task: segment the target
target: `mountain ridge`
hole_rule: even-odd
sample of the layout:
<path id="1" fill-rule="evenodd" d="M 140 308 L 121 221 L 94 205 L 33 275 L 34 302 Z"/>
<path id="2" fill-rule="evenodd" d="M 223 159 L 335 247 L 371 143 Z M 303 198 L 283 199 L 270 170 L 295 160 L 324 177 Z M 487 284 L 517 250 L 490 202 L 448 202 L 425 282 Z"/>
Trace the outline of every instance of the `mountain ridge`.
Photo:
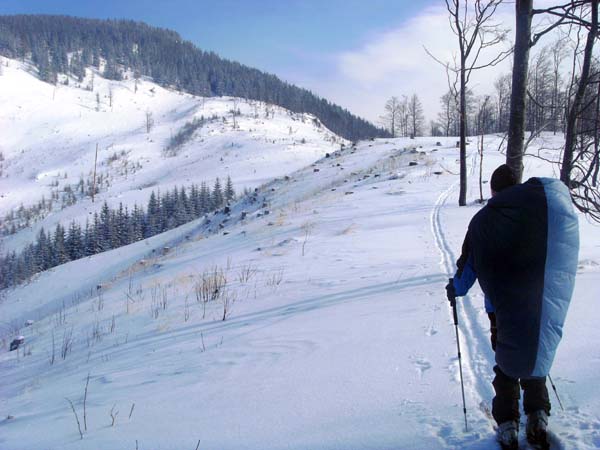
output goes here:
<path id="1" fill-rule="evenodd" d="M 131 70 L 135 77 L 148 76 L 161 86 L 172 87 L 191 94 L 211 97 L 218 96 L 230 96 L 262 101 L 280 106 L 295 112 L 315 114 L 332 132 L 352 141 L 376 137 L 388 137 L 386 131 L 303 88 L 297 87 L 271 74 L 219 57 L 216 53 L 203 51 L 190 41 L 184 40 L 176 31 L 151 26 L 142 22 L 119 19 L 91 19 L 68 16 L 42 15 L 0 15 L 0 55 L 12 58 L 29 58 L 38 70 L 41 80 L 56 83 L 58 73 L 72 74 L 82 79 L 87 67 L 101 68 L 101 60 L 105 61 L 102 72 L 105 78 L 118 80 L 123 78 L 125 70 Z"/>

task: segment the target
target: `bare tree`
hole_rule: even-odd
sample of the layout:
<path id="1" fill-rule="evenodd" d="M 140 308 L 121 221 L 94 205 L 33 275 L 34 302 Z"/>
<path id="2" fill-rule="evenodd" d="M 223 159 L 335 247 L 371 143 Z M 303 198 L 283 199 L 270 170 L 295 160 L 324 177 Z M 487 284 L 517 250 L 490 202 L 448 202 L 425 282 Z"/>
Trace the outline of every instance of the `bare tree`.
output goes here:
<path id="1" fill-rule="evenodd" d="M 524 130 L 525 118 L 522 106 L 525 102 L 527 78 L 526 71 L 530 50 L 544 35 L 562 25 L 569 25 L 569 31 L 576 30 L 576 43 L 573 58 L 571 81 L 567 90 L 566 99 L 561 102 L 558 86 L 560 82 L 559 65 L 564 56 L 562 48 L 557 45 L 553 46 L 551 68 L 551 100 L 552 110 L 549 122 L 556 130 L 559 112 L 562 108 L 560 103 L 564 103 L 566 112 L 565 147 L 562 159 L 559 163 L 561 171 L 561 180 L 569 187 L 573 201 L 576 207 L 587 214 L 594 220 L 600 221 L 600 192 L 598 188 L 598 178 L 600 167 L 600 140 L 599 136 L 600 112 L 600 75 L 593 67 L 593 48 L 598 35 L 598 0 L 573 0 L 567 3 L 543 9 L 532 9 L 531 0 L 519 0 L 517 4 L 517 39 L 515 45 L 515 62 L 513 66 L 513 83 L 511 97 L 511 106 L 509 140 L 507 151 L 507 162 L 518 175 L 519 181 L 522 176 L 522 162 L 524 151 Z M 536 15 L 544 15 L 554 20 L 547 26 L 534 34 L 531 30 L 531 19 Z M 581 36 L 582 30 L 587 30 L 584 50 L 580 50 Z M 581 68 L 579 74 L 575 74 L 577 66 Z"/>
<path id="2" fill-rule="evenodd" d="M 496 79 L 494 86 L 496 94 L 497 116 L 496 125 L 496 132 L 506 132 L 508 125 L 508 115 L 510 107 L 511 74 L 503 74 Z"/>
<path id="3" fill-rule="evenodd" d="M 581 114 L 578 120 L 580 123 L 576 137 L 574 141 L 575 145 L 569 173 L 569 186 L 573 202 L 577 208 L 593 220 L 600 223 L 600 188 L 599 181 L 600 159 L 600 73 L 596 72 L 588 87 L 584 102 L 589 105 Z"/>
<path id="4" fill-rule="evenodd" d="M 471 2 L 458 0 L 445 0 L 450 20 L 450 26 L 458 41 L 459 52 L 457 61 L 452 65 L 448 62 L 442 62 L 434 58 L 446 67 L 447 73 L 454 72 L 459 78 L 459 124 L 460 146 L 460 182 L 459 205 L 466 206 L 467 180 L 466 152 L 467 118 L 467 87 L 473 71 L 494 66 L 504 60 L 511 53 L 510 49 L 501 51 L 490 56 L 486 56 L 486 60 L 482 62 L 482 53 L 486 53 L 489 49 L 506 41 L 507 31 L 498 24 L 493 22 L 492 17 L 503 0 L 475 0 Z"/>
<path id="5" fill-rule="evenodd" d="M 407 96 L 403 95 L 399 105 L 399 135 L 407 137 L 409 133 L 409 116 L 408 105 L 409 101 Z"/>
<path id="6" fill-rule="evenodd" d="M 569 187 L 575 206 L 595 220 L 600 223 L 600 191 L 598 187 L 598 179 L 600 167 L 600 72 L 592 67 L 593 52 L 594 44 L 598 36 L 598 8 L 599 0 L 591 0 L 588 7 L 582 6 L 579 21 L 588 31 L 585 47 L 583 51 L 580 75 L 577 80 L 576 90 L 568 111 L 565 135 L 565 147 L 562 160 L 560 178 Z"/>
<path id="7" fill-rule="evenodd" d="M 420 101 L 417 95 L 413 94 L 410 98 L 408 105 L 409 126 L 410 136 L 415 137 L 421 135 L 422 133 L 425 119 L 423 113 L 423 109 Z"/>
<path id="8" fill-rule="evenodd" d="M 383 116 L 380 117 L 381 122 L 384 127 L 390 132 L 393 138 L 397 137 L 397 130 L 400 125 L 401 103 L 397 97 L 394 96 L 387 100 L 384 109 L 385 111 Z"/>
<path id="9" fill-rule="evenodd" d="M 587 105 L 583 104 L 586 88 L 590 79 L 590 72 L 592 61 L 592 54 L 595 40 L 598 33 L 598 0 L 591 0 L 591 25 L 589 29 L 583 56 L 582 68 L 575 95 L 568 113 L 566 130 L 565 135 L 565 150 L 563 156 L 561 171 L 561 179 L 568 187 L 571 184 L 570 173 L 572 169 L 577 123 L 582 111 Z"/>
<path id="10" fill-rule="evenodd" d="M 562 107 L 561 90 L 561 85 L 562 83 L 560 69 L 563 60 L 564 60 L 566 52 L 566 45 L 564 39 L 559 39 L 551 46 L 552 70 L 552 85 L 551 106 L 550 128 L 555 135 L 557 131 L 560 127 L 560 119 Z"/>
<path id="11" fill-rule="evenodd" d="M 552 71 L 549 51 L 545 47 L 533 57 L 528 77 L 528 96 L 526 120 L 528 129 L 535 134 L 547 128 L 550 123 L 550 118 L 552 87 Z"/>
<path id="12" fill-rule="evenodd" d="M 447 136 L 459 136 L 460 109 L 459 92 L 452 88 L 439 99 L 442 105 L 442 110 L 438 115 L 438 120 L 443 128 L 443 133 Z M 472 90 L 467 88 L 466 95 L 467 129 L 467 134 L 477 133 L 476 121 L 477 109 L 476 100 Z"/>
<path id="13" fill-rule="evenodd" d="M 441 112 L 438 115 L 438 120 L 442 128 L 442 131 L 445 136 L 456 135 L 457 126 L 458 120 L 457 121 L 458 103 L 458 99 L 454 94 L 453 90 L 450 90 L 439 99 L 442 106 Z"/>
<path id="14" fill-rule="evenodd" d="M 96 192 L 96 175 L 97 167 L 98 147 L 98 143 L 96 143 L 95 158 L 94 166 L 93 179 L 92 190 L 91 195 L 93 204 L 94 200 Z"/>
<path id="15" fill-rule="evenodd" d="M 307 223 L 302 224 L 301 228 L 303 232 L 304 237 L 302 245 L 302 256 L 305 256 L 305 248 L 314 228 L 314 224 L 310 222 L 305 222 Z"/>
<path id="16" fill-rule="evenodd" d="M 542 9 L 533 9 L 533 0 L 518 0 L 515 4 L 515 13 L 516 21 L 512 79 L 512 86 L 506 161 L 516 174 L 518 181 L 522 180 L 526 110 L 527 84 L 530 47 L 531 48 L 539 41 L 541 37 L 563 24 L 573 24 L 578 22 L 578 18 L 574 15 L 574 11 L 585 2 L 591 0 L 573 0 L 564 4 Z M 533 16 L 545 14 L 555 20 L 551 24 L 532 35 L 531 24 Z"/>
<path id="17" fill-rule="evenodd" d="M 119 412 L 118 410 L 115 410 L 116 406 L 116 404 L 114 404 L 110 411 L 111 422 L 111 426 L 112 428 L 115 424 L 116 418 Z"/>
<path id="18" fill-rule="evenodd" d="M 480 102 L 477 117 L 477 124 L 479 137 L 478 141 L 479 165 L 479 180 L 480 202 L 481 204 L 484 200 L 483 195 L 483 168 L 484 146 L 484 136 L 487 131 L 487 127 L 491 121 L 490 96 L 485 96 Z"/>
<path id="19" fill-rule="evenodd" d="M 88 372 L 85 389 L 84 391 L 83 406 L 83 411 L 84 429 L 87 433 L 87 413 L 86 406 L 88 389 L 90 376 L 90 373 Z"/>
<path id="20" fill-rule="evenodd" d="M 76 411 L 73 403 L 70 399 L 66 398 L 65 398 L 68 402 L 70 405 L 72 410 L 75 417 L 78 428 L 79 433 L 80 435 L 80 439 L 83 439 L 83 433 L 81 429 L 81 426 L 78 415 Z"/>

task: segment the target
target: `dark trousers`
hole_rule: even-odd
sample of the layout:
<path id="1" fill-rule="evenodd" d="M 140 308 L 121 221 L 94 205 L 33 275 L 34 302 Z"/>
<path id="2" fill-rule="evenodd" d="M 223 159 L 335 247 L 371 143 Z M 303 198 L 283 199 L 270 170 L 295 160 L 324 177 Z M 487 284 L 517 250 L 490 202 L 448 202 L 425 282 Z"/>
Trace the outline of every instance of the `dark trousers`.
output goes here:
<path id="1" fill-rule="evenodd" d="M 523 408 L 526 415 L 538 410 L 545 410 L 549 415 L 551 407 L 545 377 L 541 378 L 517 379 L 507 376 L 498 366 L 494 366 L 494 371 L 496 375 L 493 382 L 496 395 L 493 400 L 492 407 L 492 415 L 498 424 L 513 420 L 518 422 L 520 417 L 519 410 L 520 388 L 523 388 Z"/>

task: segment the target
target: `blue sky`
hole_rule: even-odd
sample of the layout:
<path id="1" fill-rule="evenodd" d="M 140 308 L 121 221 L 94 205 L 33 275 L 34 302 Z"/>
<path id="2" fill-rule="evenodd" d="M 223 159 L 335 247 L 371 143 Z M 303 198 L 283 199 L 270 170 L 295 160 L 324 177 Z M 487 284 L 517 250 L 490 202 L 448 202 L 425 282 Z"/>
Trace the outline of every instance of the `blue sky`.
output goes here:
<path id="1" fill-rule="evenodd" d="M 211 50 L 222 56 L 275 74 L 291 82 L 307 88 L 373 121 L 377 121 L 386 99 L 393 95 L 411 94 L 415 91 L 426 90 L 420 84 L 434 68 L 426 63 L 424 68 L 415 65 L 415 60 L 426 60 L 423 43 L 435 49 L 450 41 L 440 30 L 448 28 L 443 1 L 437 0 L 140 0 L 0 0 L 0 14 L 62 14 L 85 17 L 134 19 L 158 26 L 172 29 L 204 50 Z M 438 82 L 441 88 L 423 94 L 426 111 L 432 116 L 446 79 L 441 70 Z"/>
<path id="2" fill-rule="evenodd" d="M 288 0 L 157 0 L 148 1 L 136 0 L 123 1 L 113 0 L 93 1 L 70 0 L 3 0 L 0 4 L 0 14 L 34 13 L 57 14 L 102 18 L 125 18 L 143 21 L 153 25 L 173 29 L 203 49 L 212 50 L 221 55 L 258 68 L 275 72 L 283 67 L 289 70 L 294 68 L 306 70 L 306 60 L 312 63 L 308 69 L 312 68 L 328 54 L 356 47 L 371 34 L 397 25 L 426 5 L 428 1 L 400 0 Z"/>

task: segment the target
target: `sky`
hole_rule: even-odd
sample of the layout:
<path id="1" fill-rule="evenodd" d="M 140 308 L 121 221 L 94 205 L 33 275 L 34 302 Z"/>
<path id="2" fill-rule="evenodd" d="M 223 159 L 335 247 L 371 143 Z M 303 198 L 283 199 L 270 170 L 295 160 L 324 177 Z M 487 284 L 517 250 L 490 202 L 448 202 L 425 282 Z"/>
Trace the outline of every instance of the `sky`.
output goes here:
<path id="1" fill-rule="evenodd" d="M 446 9 L 443 0 L 210 0 L 101 0 L 1 0 L 0 14 L 63 14 L 82 17 L 135 19 L 156 26 L 172 29 L 204 50 L 213 51 L 221 56 L 275 74 L 285 80 L 306 88 L 378 124 L 386 100 L 392 96 L 418 94 L 428 119 L 434 119 L 438 111 L 439 99 L 448 89 L 445 70 L 425 53 L 425 47 L 442 60 L 449 60 L 456 51 L 456 39 L 449 29 Z M 493 80 L 508 68 L 507 64 L 475 75 L 472 86 L 476 93 L 491 92 Z M 513 21 L 511 5 L 498 15 L 498 21 L 508 28 Z"/>

